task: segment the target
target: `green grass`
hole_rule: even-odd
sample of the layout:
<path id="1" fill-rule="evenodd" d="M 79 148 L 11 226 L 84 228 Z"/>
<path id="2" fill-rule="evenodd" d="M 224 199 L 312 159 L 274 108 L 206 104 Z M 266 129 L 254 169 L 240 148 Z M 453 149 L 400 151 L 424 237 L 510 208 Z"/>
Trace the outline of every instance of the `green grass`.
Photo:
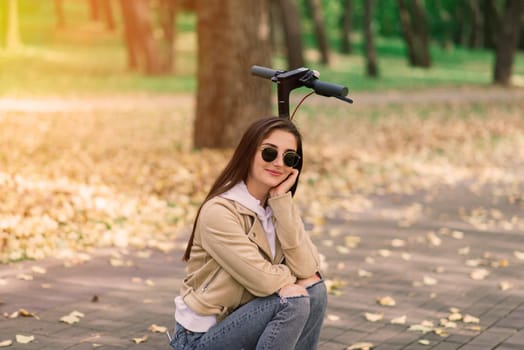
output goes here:
<path id="1" fill-rule="evenodd" d="M 128 72 L 126 54 L 121 32 L 121 20 L 118 6 L 114 6 L 115 19 L 119 29 L 115 32 L 108 32 L 102 23 L 94 23 L 89 20 L 87 2 L 66 1 L 66 30 L 56 28 L 53 1 L 20 0 L 20 24 L 23 47 L 14 53 L 0 49 L 0 95 L 6 96 L 63 95 L 122 93 L 193 93 L 196 89 L 195 17 L 191 14 L 184 13 L 179 16 L 177 22 L 178 35 L 175 73 L 170 75 L 149 77 L 137 72 Z M 355 35 L 354 54 L 346 56 L 333 53 L 330 66 L 322 66 L 308 48 L 307 67 L 321 71 L 321 79 L 347 86 L 352 91 L 363 91 L 409 89 L 467 85 L 484 86 L 491 84 L 493 53 L 485 50 L 472 51 L 459 48 L 445 50 L 437 46 L 432 47 L 433 65 L 431 69 L 412 68 L 407 65 L 403 40 L 377 38 L 377 47 L 380 77 L 376 79 L 368 78 L 365 74 L 362 46 L 359 36 Z M 514 67 L 514 74 L 524 76 L 524 52 L 517 55 Z M 273 67 L 281 69 L 287 67 L 282 57 L 274 56 Z M 311 42 L 310 35 L 305 35 L 306 43 Z M 5 34 L 0 31 L 0 38 Z"/>

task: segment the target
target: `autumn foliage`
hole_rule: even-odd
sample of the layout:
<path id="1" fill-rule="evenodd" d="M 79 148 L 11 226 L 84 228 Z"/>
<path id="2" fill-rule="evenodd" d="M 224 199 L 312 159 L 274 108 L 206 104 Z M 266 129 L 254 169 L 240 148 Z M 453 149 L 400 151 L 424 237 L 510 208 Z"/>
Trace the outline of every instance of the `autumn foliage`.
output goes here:
<path id="1" fill-rule="evenodd" d="M 174 248 L 174 239 L 188 228 L 203 197 L 230 154 L 231 150 L 192 150 L 191 142 L 193 102 L 189 97 L 114 98 L 109 103 L 101 97 L 54 105 L 52 100 L 36 100 L 3 109 L 0 125 L 0 261 L 4 262 L 53 256 L 70 257 L 95 247 L 152 248 L 166 251 Z M 429 102 L 415 105 L 396 104 L 390 105 L 371 104 L 351 107 L 320 98 L 298 113 L 296 120 L 304 135 L 305 149 L 305 165 L 297 197 L 304 212 L 304 218 L 313 228 L 338 209 L 365 210 L 367 194 L 411 193 L 420 189 L 437 188 L 439 184 L 451 184 L 474 176 L 482 181 L 498 180 L 510 185 L 518 181 L 518 168 L 523 162 L 524 137 L 523 100 L 485 104 L 479 103 L 433 104 Z"/>

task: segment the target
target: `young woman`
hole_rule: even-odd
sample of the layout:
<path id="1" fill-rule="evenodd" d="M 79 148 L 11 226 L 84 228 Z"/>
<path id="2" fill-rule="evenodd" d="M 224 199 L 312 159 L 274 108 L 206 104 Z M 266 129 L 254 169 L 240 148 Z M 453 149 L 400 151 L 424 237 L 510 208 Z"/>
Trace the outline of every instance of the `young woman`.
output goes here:
<path id="1" fill-rule="evenodd" d="M 286 118 L 271 117 L 258 120 L 247 129 L 231 159 L 214 184 L 199 210 L 184 257 L 187 262 L 187 273 L 179 296 L 175 298 L 175 330 L 169 345 L 176 350 L 193 349 L 284 349 L 316 349 L 327 303 L 326 288 L 319 274 L 319 258 L 317 250 L 306 233 L 292 198 L 297 188 L 299 174 L 302 167 L 302 145 L 301 136 L 294 124 Z"/>

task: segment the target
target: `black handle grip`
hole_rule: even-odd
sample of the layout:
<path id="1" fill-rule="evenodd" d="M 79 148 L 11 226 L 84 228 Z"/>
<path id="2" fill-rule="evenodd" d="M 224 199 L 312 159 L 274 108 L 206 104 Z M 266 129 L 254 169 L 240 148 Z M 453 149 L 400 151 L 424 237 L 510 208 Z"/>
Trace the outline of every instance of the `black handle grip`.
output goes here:
<path id="1" fill-rule="evenodd" d="M 348 88 L 340 85 L 326 82 L 318 80 L 314 80 L 312 83 L 312 87 L 317 94 L 324 96 L 331 97 L 331 96 L 336 97 L 345 97 L 348 93 Z"/>
<path id="2" fill-rule="evenodd" d="M 280 71 L 274 70 L 270 68 L 255 65 L 251 67 L 251 72 L 252 74 L 263 78 L 270 79 L 277 75 L 278 74 L 282 72 Z"/>

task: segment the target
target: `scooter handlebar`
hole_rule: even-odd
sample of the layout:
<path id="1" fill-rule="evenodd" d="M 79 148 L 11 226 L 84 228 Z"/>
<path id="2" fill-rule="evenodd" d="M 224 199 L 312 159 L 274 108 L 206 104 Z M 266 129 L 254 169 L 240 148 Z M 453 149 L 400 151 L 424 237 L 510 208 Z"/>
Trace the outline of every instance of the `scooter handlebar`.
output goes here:
<path id="1" fill-rule="evenodd" d="M 322 81 L 318 80 L 314 80 L 311 86 L 317 94 L 328 97 L 345 97 L 348 93 L 348 88 L 341 85 L 336 84 Z"/>
<path id="2" fill-rule="evenodd" d="M 255 65 L 251 67 L 251 72 L 252 74 L 263 78 L 270 79 L 274 77 L 281 72 L 270 68 Z"/>
<path id="3" fill-rule="evenodd" d="M 340 85 L 319 80 L 315 78 L 303 84 L 308 87 L 313 89 L 317 94 L 328 97 L 345 97 L 348 93 L 348 88 Z M 310 71 L 306 68 L 301 68 L 291 72 L 281 71 L 261 66 L 254 65 L 251 69 L 251 73 L 256 76 L 268 79 L 276 78 L 280 74 L 291 74 L 298 71 L 300 73 Z"/>

